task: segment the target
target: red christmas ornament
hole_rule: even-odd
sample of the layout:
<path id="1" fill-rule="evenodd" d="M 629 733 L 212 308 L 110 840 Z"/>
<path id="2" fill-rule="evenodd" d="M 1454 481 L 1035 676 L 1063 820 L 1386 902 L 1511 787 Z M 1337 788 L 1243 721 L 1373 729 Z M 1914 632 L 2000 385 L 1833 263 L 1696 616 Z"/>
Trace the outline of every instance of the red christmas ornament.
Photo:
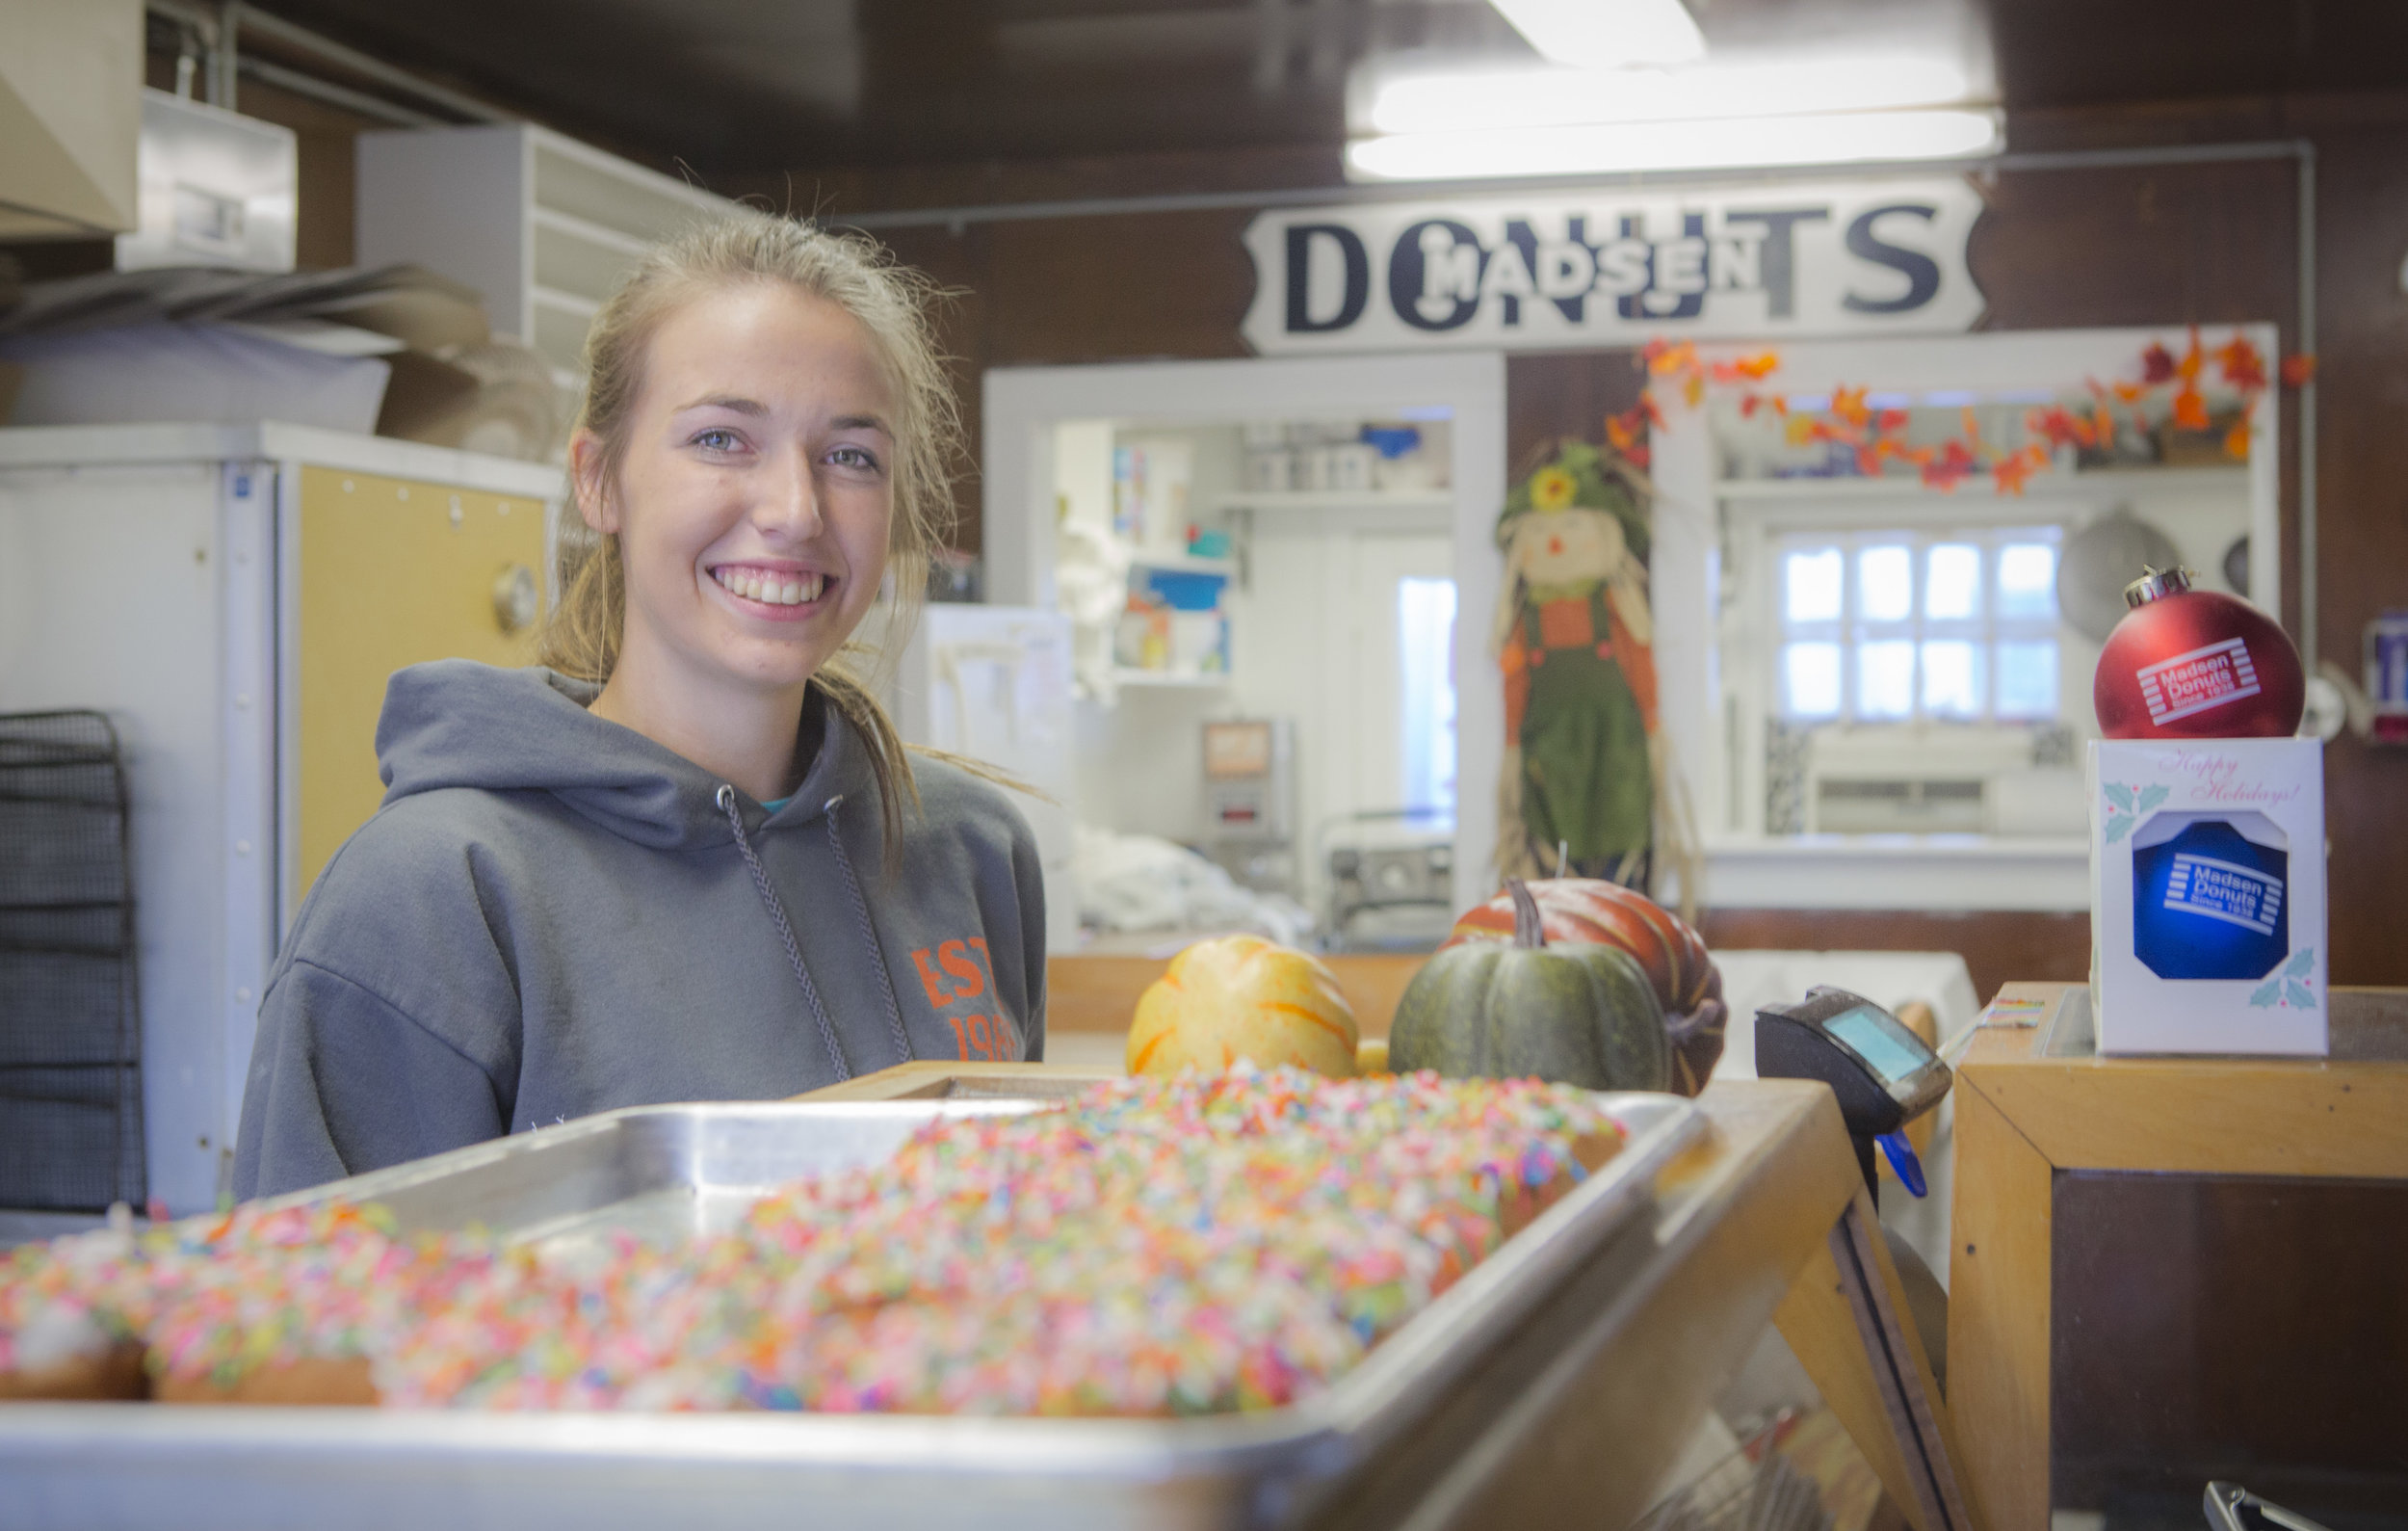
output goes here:
<path id="1" fill-rule="evenodd" d="M 2094 676 L 2094 705 L 2103 735 L 2115 739 L 2180 739 L 2290 736 L 2297 730 L 2304 707 L 2304 675 L 2297 650 L 2282 628 L 2255 607 L 2231 595 L 2192 589 L 2188 569 L 2152 570 L 2124 590 L 2130 610 L 2107 637 Z"/>

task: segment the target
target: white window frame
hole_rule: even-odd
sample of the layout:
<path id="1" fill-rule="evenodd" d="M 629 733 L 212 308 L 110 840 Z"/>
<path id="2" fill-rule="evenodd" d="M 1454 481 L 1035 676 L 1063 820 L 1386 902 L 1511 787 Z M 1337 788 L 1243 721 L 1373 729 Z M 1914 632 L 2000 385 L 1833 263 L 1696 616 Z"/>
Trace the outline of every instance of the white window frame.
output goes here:
<path id="1" fill-rule="evenodd" d="M 2044 715 L 2001 715 L 1998 708 L 1998 650 L 2004 643 L 2046 642 L 2061 653 L 2058 618 L 2007 618 L 1998 611 L 1997 571 L 2002 547 L 2047 541 L 2054 553 L 2062 543 L 2064 529 L 2059 523 L 2020 519 L 1990 527 L 1950 527 L 1896 521 L 1876 527 L 1794 528 L 1769 539 L 1767 625 L 1771 702 L 1775 715 L 1799 723 L 2028 726 L 2059 723 L 2069 702 L 2059 674 L 2055 710 Z M 1970 715 L 1928 711 L 1922 671 L 1922 645 L 1947 641 L 1970 641 L 1982 657 L 1981 706 Z M 1895 640 L 1908 641 L 1918 651 L 1909 712 L 1902 717 L 1868 714 L 1863 708 L 1858 654 L 1863 644 Z M 1928 554 L 1941 545 L 1975 545 L 1982 561 L 1981 600 L 1976 616 L 1967 619 L 1933 618 L 1925 610 Z M 1789 645 L 1801 642 L 1832 642 L 1841 653 L 1839 709 L 1830 715 L 1796 713 L 1790 708 L 1782 658 Z M 1838 615 L 1828 620 L 1793 620 L 1786 613 L 1786 569 L 1789 557 L 1828 548 L 1841 553 L 1843 600 Z M 1863 612 L 1858 556 L 1868 548 L 1902 546 L 1909 550 L 1914 593 L 1908 616 L 1901 620 L 1876 620 Z"/>
<path id="2" fill-rule="evenodd" d="M 1944 495 L 1911 482 L 1833 480 L 1812 486 L 1722 484 L 1707 409 L 1688 408 L 1675 385 L 1657 388 L 1665 426 L 1653 436 L 1652 476 L 1659 491 L 1651 575 L 1663 733 L 1675 769 L 1687 779 L 1706 849 L 1705 903 L 1721 908 L 1785 908 L 2080 911 L 2089 907 L 2087 843 L 2081 838 L 1767 836 L 1762 814 L 1767 666 L 1740 662 L 1747 641 L 1763 651 L 1763 593 L 1724 562 L 1726 540 L 1786 525 L 1827 521 L 1841 499 L 1879 500 L 1890 522 L 1911 507 L 1914 525 L 2076 524 L 2129 492 L 2112 474 L 2037 476 L 2023 498 L 2003 497 L 1979 477 Z M 2107 330 L 1993 332 L 1937 337 L 1784 343 L 1772 384 L 1788 396 L 1861 386 L 1885 393 L 1968 392 L 1998 403 L 2061 389 L 2082 378 L 2120 379 L 2152 342 L 2180 353 L 2189 342 L 2185 326 Z M 2271 389 L 2252 409 L 2255 446 L 2245 471 L 2252 588 L 2278 620 L 2282 578 L 2279 509 L 2280 412 Z M 2060 648 L 2060 717 L 2077 713 L 2090 684 L 2078 644 Z M 1699 348 L 1706 361 L 1743 359 L 1764 347 L 1746 341 Z M 2237 327 L 2266 356 L 2279 353 L 2274 325 Z M 2232 332 L 2213 326 L 2211 342 Z"/>

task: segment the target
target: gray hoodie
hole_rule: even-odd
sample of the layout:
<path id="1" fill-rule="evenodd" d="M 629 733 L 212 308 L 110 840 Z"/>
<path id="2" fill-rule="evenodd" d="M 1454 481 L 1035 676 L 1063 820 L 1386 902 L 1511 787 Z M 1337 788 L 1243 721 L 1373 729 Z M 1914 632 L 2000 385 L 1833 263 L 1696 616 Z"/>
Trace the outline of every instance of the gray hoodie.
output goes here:
<path id="1" fill-rule="evenodd" d="M 238 1197 L 276 1194 L 605 1109 L 654 1102 L 780 1097 L 914 1058 L 1034 1060 L 1042 1056 L 1045 918 L 1037 851 L 1027 824 L 1001 790 L 939 761 L 914 759 L 922 810 L 908 815 L 898 874 L 888 876 L 878 791 L 864 743 L 815 690 L 810 699 L 823 741 L 799 788 L 776 813 L 653 741 L 586 710 L 596 688 L 550 673 L 448 661 L 404 669 L 391 678 L 377 737 L 386 798 L 317 879 L 269 979 L 245 1095 L 234 1175 Z"/>

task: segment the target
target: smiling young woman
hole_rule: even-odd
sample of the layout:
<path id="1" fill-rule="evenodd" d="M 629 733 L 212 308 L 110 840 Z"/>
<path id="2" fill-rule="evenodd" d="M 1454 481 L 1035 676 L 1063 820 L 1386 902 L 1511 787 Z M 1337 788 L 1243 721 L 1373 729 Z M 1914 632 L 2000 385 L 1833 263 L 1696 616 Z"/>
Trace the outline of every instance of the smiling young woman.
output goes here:
<path id="1" fill-rule="evenodd" d="M 947 760 L 906 752 L 848 648 L 890 571 L 905 621 L 937 536 L 956 417 L 925 320 L 926 286 L 868 244 L 788 220 L 748 214 L 694 230 L 651 252 L 596 318 L 588 342 L 589 387 L 568 455 L 579 512 L 590 535 L 544 634 L 537 667 L 515 672 L 451 660 L 395 673 L 378 732 L 385 803 L 331 861 L 301 910 L 263 1000 L 236 1155 L 238 1195 L 293 1189 L 602 1109 L 672 1100 L 778 1097 L 917 1056 L 1040 1057 L 1043 1032 L 1043 894 L 1032 834 L 1001 791 Z"/>

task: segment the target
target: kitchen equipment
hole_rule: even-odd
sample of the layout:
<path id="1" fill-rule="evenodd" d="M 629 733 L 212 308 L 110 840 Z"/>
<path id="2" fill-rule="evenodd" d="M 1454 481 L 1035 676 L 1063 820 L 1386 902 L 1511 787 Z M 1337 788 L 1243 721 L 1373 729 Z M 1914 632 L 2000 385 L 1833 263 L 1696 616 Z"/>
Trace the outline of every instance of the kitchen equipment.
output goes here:
<path id="1" fill-rule="evenodd" d="M 1202 726 L 1207 854 L 1243 885 L 1266 892 L 1295 891 L 1294 814 L 1296 795 L 1294 727 L 1286 719 L 1242 719 L 1206 722 Z"/>
<path id="2" fill-rule="evenodd" d="M 1918 1196 L 1924 1195 L 1922 1169 L 1902 1131 L 1907 1122 L 1937 1106 L 1949 1091 L 1952 1074 L 1928 1044 L 1885 1009 L 1848 990 L 1817 985 L 1799 1003 L 1760 1008 L 1755 1026 L 1755 1062 L 1759 1077 L 1812 1079 L 1832 1087 L 1871 1194 L 1878 1195 L 1873 1150 L 1878 1140 L 1904 1183 Z"/>
<path id="3" fill-rule="evenodd" d="M 299 172 L 297 136 L 291 129 L 154 89 L 142 92 L 138 166 L 139 228 L 115 240 L 115 265 L 120 270 L 165 267 L 220 266 L 270 273 L 290 272 L 295 267 Z"/>
<path id="4" fill-rule="evenodd" d="M 2061 551 L 2055 587 L 2059 610 L 2066 623 L 2094 642 L 2105 642 L 2128 610 L 2122 594 L 2129 583 L 2151 568 L 2172 568 L 2180 560 L 2180 551 L 2164 533 L 2119 505 L 2066 538 Z"/>
<path id="5" fill-rule="evenodd" d="M 1315 842 L 1326 848 L 1328 929 L 1341 948 L 1429 950 L 1445 939 L 1452 922 L 1453 857 L 1452 810 L 1430 807 L 1361 811 L 1324 823 Z"/>
<path id="6" fill-rule="evenodd" d="M 975 1502 L 982 1524 L 1069 1531 L 1124 1526 L 1226 1527 L 1293 1524 L 1421 1453 L 1464 1396 L 1514 1397 L 1587 1341 L 1589 1365 L 1610 1363 L 1595 1335 L 1643 1259 L 1639 1239 L 1659 1172 L 1700 1135 L 1705 1120 L 1693 1103 L 1657 1095 L 1605 1096 L 1630 1134 L 1625 1149 L 1315 1398 L 1263 1413 L 1174 1419 L 1087 1419 L 790 1414 L 568 1414 L 199 1408 L 140 1404 L 13 1405 L 0 1412 L 0 1478 L 11 1483 L 10 1524 L 27 1528 L 152 1523 L 169 1518 L 193 1530 L 271 1525 L 577 1524 L 591 1531 L 692 1522 L 704 1506 L 714 1526 L 794 1526 L 805 1509 L 814 1523 L 951 1528 Z M 785 1179 L 879 1159 L 936 1117 L 1028 1111 L 1034 1101 L 964 1098 L 867 1103 L 682 1105 L 632 1108 L 478 1146 L 292 1197 L 283 1205 L 338 1195 L 385 1204 L 405 1229 L 484 1226 L 507 1236 L 576 1249 L 620 1234 L 681 1239 L 729 1226 L 750 1202 Z M 1549 1423 L 1542 1410 L 1520 1410 L 1514 1439 Z M 1580 1394 L 1558 1386 L 1529 1395 L 1571 1402 Z"/>
<path id="7" fill-rule="evenodd" d="M 2103 735 L 2112 739 L 2180 739 L 2290 736 L 2298 730 L 2306 696 L 2301 659 L 2287 634 L 2270 618 L 2238 597 L 2193 589 L 2190 571 L 2180 567 L 2147 571 L 2124 590 L 2130 611 L 2107 637 L 2094 674 L 2094 704 Z"/>
<path id="8" fill-rule="evenodd" d="M 138 226 L 138 137 L 145 51 L 145 13 L 128 4 L 11 7 L 6 60 L 0 66 L 0 112 L 9 123 L 6 155 L 0 155 L 0 236 L 12 241 L 88 239 Z"/>

